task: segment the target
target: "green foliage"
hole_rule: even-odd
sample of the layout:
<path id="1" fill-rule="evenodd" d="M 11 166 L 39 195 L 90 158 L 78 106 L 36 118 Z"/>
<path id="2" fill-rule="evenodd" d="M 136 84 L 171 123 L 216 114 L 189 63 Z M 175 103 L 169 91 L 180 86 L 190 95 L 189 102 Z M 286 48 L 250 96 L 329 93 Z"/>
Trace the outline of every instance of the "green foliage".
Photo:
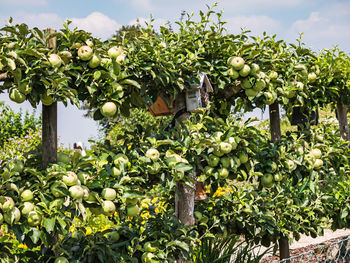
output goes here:
<path id="1" fill-rule="evenodd" d="M 0 149 L 4 148 L 4 144 L 15 138 L 22 138 L 29 134 L 34 132 L 32 131 L 39 131 L 41 126 L 41 118 L 35 118 L 35 111 L 31 114 L 27 111 L 24 115 L 22 111 L 15 113 L 10 107 L 1 102 L 0 103 L 0 135 L 1 133 L 0 142 Z"/>
<path id="2" fill-rule="evenodd" d="M 268 250 L 263 252 L 258 255 L 256 254 L 257 246 L 252 246 L 244 242 L 240 241 L 238 236 L 232 236 L 224 238 L 204 238 L 202 239 L 197 251 L 193 254 L 191 262 L 196 263 L 204 263 L 208 262 L 219 263 L 232 263 L 230 262 L 238 263 L 242 262 L 251 263 L 258 263 L 264 257 Z"/>
<path id="3" fill-rule="evenodd" d="M 108 126 L 111 127 L 107 135 L 110 141 L 112 146 L 129 142 L 135 142 L 137 137 L 141 141 L 147 137 L 156 136 L 164 129 L 169 125 L 171 121 L 171 117 L 159 117 L 155 118 L 151 115 L 147 109 L 134 109 L 130 111 L 130 116 L 127 118 L 120 116 L 114 120 L 109 122 Z"/>

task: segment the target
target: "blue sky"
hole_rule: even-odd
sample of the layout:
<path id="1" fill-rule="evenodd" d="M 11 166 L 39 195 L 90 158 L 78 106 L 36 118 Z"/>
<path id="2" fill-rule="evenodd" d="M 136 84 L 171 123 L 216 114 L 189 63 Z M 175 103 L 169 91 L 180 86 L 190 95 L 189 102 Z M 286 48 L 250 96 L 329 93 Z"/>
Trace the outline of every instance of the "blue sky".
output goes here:
<path id="1" fill-rule="evenodd" d="M 304 42 L 315 49 L 330 48 L 336 45 L 349 53 L 350 49 L 350 0 L 223 0 L 219 0 L 217 10 L 223 10 L 223 20 L 227 21 L 227 30 L 232 33 L 239 33 L 241 26 L 251 30 L 254 35 L 261 34 L 265 31 L 270 34 L 276 34 L 280 38 L 292 42 L 298 37 L 298 33 L 304 33 Z M 109 37 L 122 25 L 135 23 L 136 19 L 142 22 L 149 19 L 150 13 L 155 19 L 154 25 L 158 26 L 168 21 L 172 22 L 179 19 L 181 11 L 184 10 L 190 13 L 206 9 L 205 4 L 213 5 L 214 1 L 198 0 L 104 0 L 73 0 L 69 1 L 63 0 L 0 0 L 0 26 L 4 25 L 11 15 L 15 22 L 24 22 L 33 27 L 43 28 L 47 27 L 60 28 L 65 19 L 72 20 L 73 25 L 93 33 L 94 36 L 105 39 Z M 62 143 L 68 146 L 79 140 L 88 146 L 87 139 L 97 135 L 97 126 L 95 122 L 82 117 L 83 113 L 71 106 L 66 108 L 59 104 L 58 132 Z M 19 110 L 19 105 L 9 102 L 7 94 L 0 94 L 0 100 L 4 100 L 10 104 L 12 108 Z M 30 104 L 20 104 L 25 109 L 31 109 Z"/>

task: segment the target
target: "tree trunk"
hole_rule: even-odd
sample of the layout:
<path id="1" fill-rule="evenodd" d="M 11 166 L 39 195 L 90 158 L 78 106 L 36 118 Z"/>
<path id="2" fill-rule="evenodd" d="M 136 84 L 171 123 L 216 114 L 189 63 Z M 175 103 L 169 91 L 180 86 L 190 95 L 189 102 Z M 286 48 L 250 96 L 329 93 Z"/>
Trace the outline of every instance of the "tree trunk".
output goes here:
<path id="1" fill-rule="evenodd" d="M 339 99 L 337 103 L 337 113 L 339 124 L 339 128 L 341 137 L 345 140 L 348 141 L 350 140 L 349 129 L 347 117 L 347 106 L 342 103 L 340 99 Z"/>
<path id="2" fill-rule="evenodd" d="M 177 211 L 177 216 L 180 220 L 180 221 L 186 225 L 194 225 L 195 221 L 194 216 L 195 184 L 193 183 L 192 182 L 192 187 L 189 187 L 181 183 L 177 183 L 177 191 L 178 189 L 177 198 L 177 202 L 176 207 L 177 205 L 176 213 Z M 196 177 L 195 173 L 190 176 L 192 180 L 196 181 Z"/>
<path id="3" fill-rule="evenodd" d="M 42 165 L 45 169 L 49 163 L 57 161 L 57 102 L 55 102 L 49 106 L 43 105 L 42 110 Z"/>
<path id="4" fill-rule="evenodd" d="M 286 259 L 290 257 L 289 245 L 289 241 L 288 238 L 284 237 L 283 237 L 279 239 L 279 247 L 280 255 L 280 259 Z M 287 263 L 291 262 L 289 260 L 285 262 Z"/>
<path id="5" fill-rule="evenodd" d="M 277 102 L 274 102 L 273 104 L 269 106 L 270 123 L 270 127 L 271 139 L 273 141 L 280 140 L 281 138 L 280 119 L 279 106 Z"/>
<path id="6" fill-rule="evenodd" d="M 271 140 L 274 141 L 280 140 L 281 138 L 280 119 L 279 106 L 277 102 L 276 102 L 269 106 L 270 122 L 270 126 Z M 290 257 L 289 246 L 289 242 L 288 238 L 284 237 L 281 237 L 278 242 L 279 242 L 280 259 L 285 259 Z"/>
<path id="7" fill-rule="evenodd" d="M 42 165 L 45 169 L 49 163 L 57 161 L 57 101 L 48 106 L 42 105 Z M 50 38 L 47 43 L 48 47 L 52 48 L 52 49 L 56 50 L 56 38 Z M 56 31 L 51 28 L 44 29 L 44 33 L 53 33 Z"/>

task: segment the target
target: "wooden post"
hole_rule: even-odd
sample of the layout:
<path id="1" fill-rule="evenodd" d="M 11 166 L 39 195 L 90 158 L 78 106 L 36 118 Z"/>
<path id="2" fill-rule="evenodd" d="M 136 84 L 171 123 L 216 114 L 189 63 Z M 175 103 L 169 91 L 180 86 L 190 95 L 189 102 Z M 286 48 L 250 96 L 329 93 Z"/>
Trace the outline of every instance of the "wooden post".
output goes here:
<path id="1" fill-rule="evenodd" d="M 49 163 L 57 161 L 57 101 L 48 106 L 42 105 L 42 165 L 45 169 Z M 48 41 L 48 47 L 56 49 L 56 38 L 53 38 Z M 56 30 L 49 28 L 44 30 L 45 32 L 52 33 Z"/>
<path id="2" fill-rule="evenodd" d="M 181 183 L 177 183 L 177 193 L 175 197 L 175 211 L 176 215 L 180 220 L 180 221 L 186 225 L 194 225 L 195 222 L 194 215 L 195 191 L 196 187 L 195 188 L 196 183 L 193 183 L 191 188 Z M 183 121 L 189 118 L 189 113 L 186 112 L 178 117 L 178 120 Z M 196 182 L 196 175 L 195 173 L 189 176 L 194 182 Z"/>
<path id="3" fill-rule="evenodd" d="M 281 138 L 280 119 L 280 117 L 279 106 L 277 102 L 275 102 L 269 106 L 270 123 L 270 127 L 271 139 L 273 141 L 280 140 Z"/>
<path id="4" fill-rule="evenodd" d="M 280 118 L 279 106 L 277 102 L 275 102 L 269 106 L 270 124 L 271 141 L 276 141 L 281 139 Z M 285 237 L 281 237 L 278 242 L 279 243 L 280 259 L 285 259 L 290 257 L 289 244 L 289 239 Z"/>
<path id="5" fill-rule="evenodd" d="M 342 103 L 341 99 L 338 99 L 337 104 L 337 115 L 338 117 L 340 134 L 343 139 L 347 141 L 349 141 L 350 139 L 349 129 L 347 117 L 347 106 Z"/>
<path id="6" fill-rule="evenodd" d="M 57 101 L 48 106 L 42 105 L 42 162 L 43 168 L 46 168 L 49 163 L 57 161 Z"/>

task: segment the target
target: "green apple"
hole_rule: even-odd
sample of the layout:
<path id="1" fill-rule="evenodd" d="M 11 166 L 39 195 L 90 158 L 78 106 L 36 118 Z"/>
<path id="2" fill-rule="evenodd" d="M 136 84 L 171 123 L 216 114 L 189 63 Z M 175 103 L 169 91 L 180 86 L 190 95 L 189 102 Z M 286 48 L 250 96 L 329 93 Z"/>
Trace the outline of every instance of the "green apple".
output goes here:
<path id="1" fill-rule="evenodd" d="M 244 59 L 240 57 L 236 56 L 234 57 L 230 57 L 228 60 L 228 66 L 233 68 L 234 69 L 239 71 L 240 70 L 244 67 L 245 63 Z"/>
<path id="2" fill-rule="evenodd" d="M 127 216 L 130 217 L 136 217 L 134 216 L 138 215 L 139 211 L 139 207 L 136 205 L 131 205 L 127 206 Z"/>
<path id="3" fill-rule="evenodd" d="M 151 165 L 149 165 L 147 166 L 149 174 L 150 174 L 154 175 L 159 173 L 161 169 L 161 165 L 157 162 L 156 162 Z"/>
<path id="4" fill-rule="evenodd" d="M 235 150 L 236 149 L 238 145 L 235 138 L 233 137 L 229 137 L 227 140 L 228 143 L 231 144 L 232 150 Z"/>
<path id="5" fill-rule="evenodd" d="M 239 71 L 239 75 L 243 77 L 244 77 L 248 76 L 251 70 L 251 68 L 247 65 L 245 64 L 241 70 Z"/>
<path id="6" fill-rule="evenodd" d="M 314 163 L 314 166 L 313 167 L 318 170 L 319 169 L 323 166 L 323 161 L 320 159 L 316 159 Z"/>
<path id="7" fill-rule="evenodd" d="M 320 149 L 316 148 L 315 148 L 311 150 L 311 154 L 316 158 L 314 159 L 320 159 L 322 157 L 322 153 Z"/>
<path id="8" fill-rule="evenodd" d="M 244 89 L 248 89 L 252 88 L 252 85 L 249 79 L 247 78 L 245 78 L 241 83 L 241 87 Z"/>
<path id="9" fill-rule="evenodd" d="M 241 164 L 247 163 L 248 161 L 248 154 L 244 152 L 240 152 L 239 157 L 239 161 L 240 159 Z"/>
<path id="10" fill-rule="evenodd" d="M 239 72 L 231 68 L 228 70 L 228 75 L 231 76 L 232 79 L 238 79 L 240 75 Z"/>
<path id="11" fill-rule="evenodd" d="M 121 169 L 116 167 L 112 167 L 112 173 L 113 177 L 120 178 L 118 177 L 122 174 L 122 170 Z"/>
<path id="12" fill-rule="evenodd" d="M 142 254 L 141 259 L 142 263 L 153 263 L 153 258 L 156 256 L 150 252 L 146 252 Z"/>
<path id="13" fill-rule="evenodd" d="M 20 83 L 18 86 L 18 89 L 22 94 L 27 95 L 32 91 L 32 87 L 29 86 L 28 82 L 22 82 L 24 83 Z"/>
<path id="14" fill-rule="evenodd" d="M 103 215 L 104 214 L 108 216 L 113 215 L 115 213 L 116 209 L 115 204 L 110 200 L 104 200 L 102 204 Z"/>
<path id="15" fill-rule="evenodd" d="M 274 181 L 278 182 L 281 181 L 282 181 L 283 177 L 282 174 L 279 173 L 275 173 L 274 176 Z"/>
<path id="16" fill-rule="evenodd" d="M 57 67 L 57 68 L 61 66 L 63 62 L 59 55 L 55 54 L 50 54 L 48 58 L 48 60 L 51 65 L 51 66 L 56 67 Z"/>
<path id="17" fill-rule="evenodd" d="M 72 186 L 78 184 L 79 179 L 78 179 L 77 175 L 73 172 L 72 171 L 68 171 L 64 176 L 63 174 L 62 181 L 68 186 Z"/>
<path id="18" fill-rule="evenodd" d="M 195 210 L 194 215 L 196 221 L 200 221 L 202 218 L 202 213 L 198 211 L 196 211 Z"/>
<path id="19" fill-rule="evenodd" d="M 9 197 L 6 196 L 1 198 L 1 207 L 4 213 L 5 211 L 5 213 L 11 211 L 14 207 L 15 204 L 13 199 L 10 197 Z"/>
<path id="20" fill-rule="evenodd" d="M 109 200 L 113 201 L 116 197 L 117 193 L 116 192 L 113 188 L 104 188 L 102 191 L 101 195 L 103 199 L 108 200 Z"/>
<path id="21" fill-rule="evenodd" d="M 317 77 L 316 73 L 312 72 L 308 74 L 308 79 L 310 83 L 314 83 L 316 81 Z"/>
<path id="22" fill-rule="evenodd" d="M 220 142 L 219 146 L 219 150 L 223 153 L 226 154 L 230 153 L 232 149 L 232 145 L 230 143 L 226 142 Z"/>
<path id="23" fill-rule="evenodd" d="M 266 105 L 270 105 L 274 103 L 275 101 L 275 99 L 272 93 L 270 92 L 264 92 L 264 96 L 265 98 L 264 102 Z"/>
<path id="24" fill-rule="evenodd" d="M 30 211 L 27 217 L 27 221 L 30 226 L 36 226 L 40 225 L 42 218 L 42 217 L 39 213 L 35 211 L 31 211 L 31 213 Z"/>
<path id="25" fill-rule="evenodd" d="M 219 180 L 220 179 L 225 179 L 227 178 L 229 174 L 229 170 L 226 168 L 222 168 L 218 169 Z"/>
<path id="26" fill-rule="evenodd" d="M 271 71 L 269 74 L 269 78 L 272 80 L 274 80 L 278 78 L 278 73 L 275 71 Z"/>
<path id="27" fill-rule="evenodd" d="M 69 188 L 69 192 L 72 198 L 75 199 L 79 199 L 79 200 L 83 198 L 85 193 L 83 188 L 79 185 L 74 185 Z"/>
<path id="28" fill-rule="evenodd" d="M 84 192 L 83 198 L 86 202 L 89 198 L 90 192 L 90 190 L 87 186 L 83 185 L 81 186 Z"/>
<path id="29" fill-rule="evenodd" d="M 292 160 L 287 160 L 286 163 L 286 165 L 289 170 L 290 171 L 291 171 L 295 170 L 296 166 L 295 162 Z"/>
<path id="30" fill-rule="evenodd" d="M 262 178 L 261 177 L 261 182 L 263 186 L 263 187 L 268 188 L 272 187 L 273 183 L 274 177 L 273 175 L 268 173 L 269 174 L 264 174 Z"/>
<path id="31" fill-rule="evenodd" d="M 129 160 L 127 156 L 124 154 L 121 153 L 117 154 L 114 160 L 114 164 L 115 166 L 119 166 L 121 164 L 118 162 L 122 162 L 120 163 L 124 164 L 124 166 L 129 164 Z"/>
<path id="32" fill-rule="evenodd" d="M 46 92 L 42 94 L 41 95 L 41 99 L 40 99 L 43 105 L 48 106 L 49 106 L 54 102 L 54 98 L 50 95 L 46 94 L 48 93 Z"/>
<path id="33" fill-rule="evenodd" d="M 213 154 L 218 157 L 221 157 L 225 154 L 221 151 L 220 151 L 219 147 L 218 147 L 214 149 Z"/>
<path id="34" fill-rule="evenodd" d="M 26 96 L 19 91 L 19 90 L 15 88 L 10 91 L 9 98 L 13 101 L 20 104 L 21 103 L 22 103 L 26 100 Z"/>
<path id="35" fill-rule="evenodd" d="M 251 88 L 252 89 L 246 89 L 245 92 L 246 96 L 249 97 L 253 97 L 258 96 L 256 95 L 260 92 L 256 90 Z"/>
<path id="36" fill-rule="evenodd" d="M 112 117 L 116 114 L 117 110 L 116 104 L 113 102 L 107 102 L 105 103 L 104 103 L 102 107 L 100 109 L 101 114 L 105 117 Z"/>
<path id="37" fill-rule="evenodd" d="M 251 76 L 255 76 L 259 73 L 260 69 L 259 65 L 255 63 L 253 63 L 249 66 L 251 67 L 250 74 Z"/>
<path id="38" fill-rule="evenodd" d="M 22 214 L 25 215 L 29 214 L 29 212 L 34 210 L 35 206 L 32 202 L 24 202 L 21 211 Z"/>
<path id="39" fill-rule="evenodd" d="M 115 59 L 122 54 L 123 51 L 121 47 L 115 46 L 113 47 L 111 47 L 108 51 L 108 56 L 113 59 Z"/>
<path id="40" fill-rule="evenodd" d="M 206 166 L 204 169 L 204 174 L 208 176 L 211 176 L 214 169 L 214 168 L 210 166 Z"/>
<path id="41" fill-rule="evenodd" d="M 228 168 L 232 166 L 233 164 L 233 159 L 227 156 L 223 157 L 220 159 L 220 161 L 221 163 L 224 168 Z"/>
<path id="42" fill-rule="evenodd" d="M 69 155 L 62 152 L 58 152 L 57 155 L 57 162 L 60 163 L 60 162 L 64 164 L 70 164 L 71 160 L 70 156 Z"/>
<path id="43" fill-rule="evenodd" d="M 160 155 L 159 151 L 157 149 L 153 148 L 149 149 L 148 149 L 145 155 L 145 156 L 153 161 L 157 161 L 159 159 Z"/>
<path id="44" fill-rule="evenodd" d="M 33 192 L 31 190 L 27 189 L 25 190 L 21 193 L 21 198 L 23 202 L 28 201 L 30 201 L 34 199 Z"/>
<path id="45" fill-rule="evenodd" d="M 91 47 L 84 45 L 85 46 L 81 46 L 78 50 L 78 55 L 80 59 L 84 61 L 88 61 L 92 58 L 93 54 L 93 49 Z"/>
<path id="46" fill-rule="evenodd" d="M 259 91 L 263 90 L 266 86 L 266 82 L 262 79 L 258 79 L 254 85 L 253 88 L 254 90 Z"/>
<path id="47" fill-rule="evenodd" d="M 89 61 L 88 66 L 91 68 L 95 68 L 99 66 L 101 62 L 101 59 L 99 55 L 98 54 L 94 54 L 90 60 Z"/>
<path id="48" fill-rule="evenodd" d="M 120 239 L 120 235 L 118 231 L 112 231 L 107 234 L 107 238 L 111 240 L 112 242 L 116 242 Z"/>
<path id="49" fill-rule="evenodd" d="M 55 259 L 54 263 L 68 263 L 70 262 L 66 259 L 68 258 L 63 257 L 59 257 Z"/>
<path id="50" fill-rule="evenodd" d="M 13 223 L 17 223 L 20 219 L 21 215 L 20 211 L 17 207 L 13 207 L 13 209 L 8 211 L 4 214 L 4 219 L 7 224 L 12 225 Z"/>
<path id="51" fill-rule="evenodd" d="M 209 156 L 208 165 L 212 167 L 216 167 L 219 163 L 220 159 L 219 157 L 213 154 L 210 154 Z"/>

